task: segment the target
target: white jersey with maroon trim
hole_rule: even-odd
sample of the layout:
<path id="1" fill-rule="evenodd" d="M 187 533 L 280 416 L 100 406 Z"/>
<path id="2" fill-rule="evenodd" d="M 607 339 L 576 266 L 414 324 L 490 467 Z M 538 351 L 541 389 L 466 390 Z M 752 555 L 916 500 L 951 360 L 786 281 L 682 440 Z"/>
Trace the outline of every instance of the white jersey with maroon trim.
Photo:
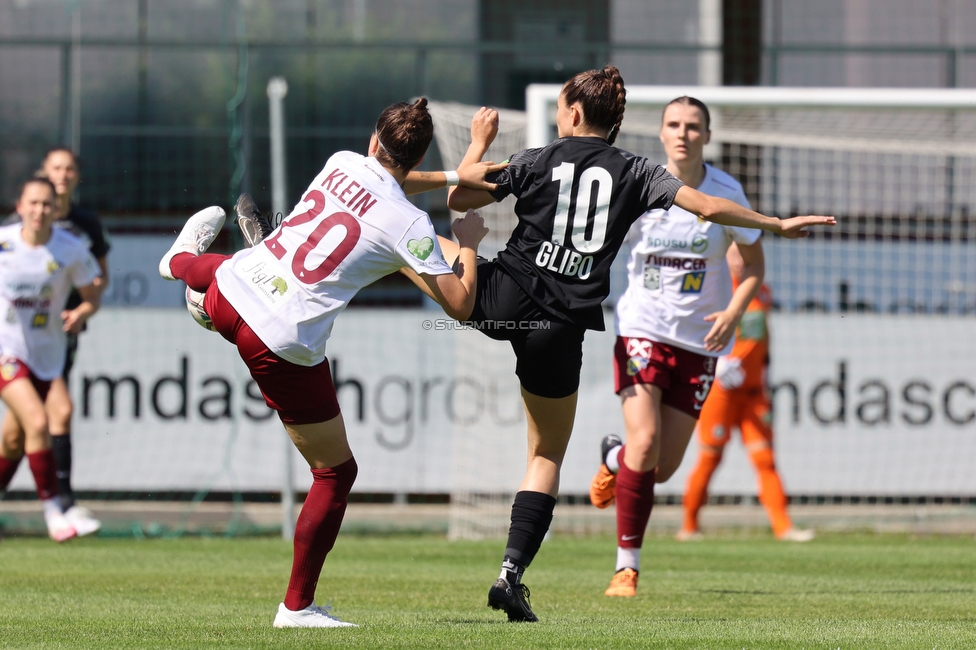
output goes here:
<path id="1" fill-rule="evenodd" d="M 333 155 L 309 186 L 299 204 L 274 232 L 253 248 L 242 250 L 218 268 L 216 278 L 221 292 L 269 349 L 289 362 L 310 367 L 322 362 L 335 318 L 361 288 L 405 266 L 420 274 L 437 275 L 452 273 L 441 252 L 429 215 L 411 204 L 394 178 L 374 159 L 351 152 L 339 152 Z"/>
<path id="2" fill-rule="evenodd" d="M 46 244 L 35 246 L 28 245 L 21 236 L 22 225 L 18 223 L 0 228 L 0 309 L 3 316 L 0 322 L 0 355 L 16 357 L 27 365 L 38 379 L 48 381 L 60 376 L 65 363 L 66 339 L 61 316 L 72 288 L 89 286 L 100 273 L 97 262 L 81 239 L 63 229 L 54 228 L 50 239 Z"/>
<path id="3" fill-rule="evenodd" d="M 761 230 L 724 226 L 705 221 L 675 205 L 668 210 L 650 210 L 634 223 L 629 232 L 628 287 L 616 305 L 616 333 L 621 336 L 645 338 L 673 345 L 702 355 L 715 356 L 729 353 L 733 340 L 722 351 L 706 352 L 703 342 L 713 324 L 704 320 L 707 315 L 724 310 L 732 298 L 731 278 L 725 256 L 732 242 L 749 245 L 759 240 Z M 745 207 L 749 205 L 741 186 L 733 177 L 709 165 L 705 165 L 705 176 L 698 190 L 709 195 L 729 199 Z"/>

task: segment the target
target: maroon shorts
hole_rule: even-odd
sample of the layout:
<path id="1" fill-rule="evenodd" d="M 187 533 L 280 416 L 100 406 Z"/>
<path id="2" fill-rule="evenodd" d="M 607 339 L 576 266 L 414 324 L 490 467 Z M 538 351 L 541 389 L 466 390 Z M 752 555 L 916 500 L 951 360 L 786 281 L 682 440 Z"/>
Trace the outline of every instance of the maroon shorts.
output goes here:
<path id="1" fill-rule="evenodd" d="M 284 424 L 310 424 L 331 420 L 339 414 L 340 410 L 328 360 L 311 367 L 298 365 L 285 360 L 270 351 L 220 292 L 215 280 L 207 290 L 204 301 L 204 307 L 218 333 L 237 346 L 239 353 L 257 384 L 268 406 L 276 412 Z"/>
<path id="2" fill-rule="evenodd" d="M 641 384 L 655 385 L 662 390 L 662 403 L 688 414 L 697 419 L 713 382 L 716 362 L 715 358 L 695 353 L 673 346 L 645 339 L 617 336 L 614 352 L 615 392 L 620 393 L 624 388 Z"/>
<path id="3" fill-rule="evenodd" d="M 18 379 L 24 378 L 29 379 L 37 392 L 42 402 L 45 400 L 50 388 L 52 381 L 46 381 L 38 379 L 28 367 L 28 366 L 18 359 L 11 356 L 4 356 L 0 358 L 0 392 L 12 382 Z"/>

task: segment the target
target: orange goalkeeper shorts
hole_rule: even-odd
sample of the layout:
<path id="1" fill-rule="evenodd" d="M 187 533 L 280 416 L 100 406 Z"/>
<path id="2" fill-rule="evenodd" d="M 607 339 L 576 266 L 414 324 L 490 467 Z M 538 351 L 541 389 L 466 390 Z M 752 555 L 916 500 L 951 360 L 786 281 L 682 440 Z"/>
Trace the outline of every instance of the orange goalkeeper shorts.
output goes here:
<path id="1" fill-rule="evenodd" d="M 740 428 L 743 444 L 747 447 L 755 443 L 771 443 L 773 435 L 771 424 L 771 404 L 765 391 L 760 388 L 743 388 L 730 391 L 722 388 L 717 382 L 712 388 L 702 409 L 697 428 L 699 441 L 702 446 L 723 447 L 729 441 L 731 429 Z"/>

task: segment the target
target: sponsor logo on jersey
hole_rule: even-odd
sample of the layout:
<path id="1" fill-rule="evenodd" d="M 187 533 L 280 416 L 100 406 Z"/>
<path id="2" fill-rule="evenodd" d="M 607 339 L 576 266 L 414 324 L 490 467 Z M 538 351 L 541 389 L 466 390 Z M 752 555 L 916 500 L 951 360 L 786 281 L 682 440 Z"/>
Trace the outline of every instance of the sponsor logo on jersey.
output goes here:
<path id="1" fill-rule="evenodd" d="M 54 291 L 53 286 L 49 284 L 46 284 L 41 287 L 39 294 L 42 298 L 49 299 L 53 296 Z"/>
<path id="2" fill-rule="evenodd" d="M 667 239 L 649 236 L 645 240 L 645 245 L 651 248 L 674 249 L 685 249 L 689 248 L 689 243 L 687 240 Z"/>
<path id="3" fill-rule="evenodd" d="M 20 365 L 16 359 L 8 358 L 0 360 L 0 378 L 6 381 L 11 381 L 18 373 Z"/>
<path id="4" fill-rule="evenodd" d="M 18 309 L 49 309 L 51 301 L 50 298 L 40 298 L 31 296 L 29 297 L 19 297 L 12 300 L 12 306 Z"/>
<path id="5" fill-rule="evenodd" d="M 46 312 L 38 312 L 34 314 L 32 319 L 31 324 L 32 329 L 42 329 L 46 327 L 48 323 L 49 318 L 49 314 Z"/>
<path id="6" fill-rule="evenodd" d="M 281 276 L 276 276 L 271 280 L 270 284 L 272 287 L 272 293 L 278 292 L 277 293 L 283 296 L 287 292 L 288 288 L 287 282 Z"/>
<path id="7" fill-rule="evenodd" d="M 708 239 L 700 235 L 693 237 L 691 245 L 691 251 L 694 253 L 699 254 L 703 253 L 707 250 L 709 243 Z"/>
<path id="8" fill-rule="evenodd" d="M 409 253 L 418 259 L 422 261 L 426 260 L 434 250 L 434 242 L 432 238 L 427 236 L 419 240 L 415 239 L 408 240 L 406 246 Z"/>
<path id="9" fill-rule="evenodd" d="M 47 265 L 47 270 L 48 274 L 52 274 L 58 271 L 62 266 L 55 260 L 50 260 Z"/>
<path id="10" fill-rule="evenodd" d="M 696 271 L 705 269 L 707 265 L 707 260 L 700 258 L 688 258 L 661 256 L 653 254 L 648 254 L 645 260 L 645 265 L 650 265 L 667 268 L 692 271 Z"/>
<path id="11" fill-rule="evenodd" d="M 706 272 L 702 271 L 700 272 L 693 272 L 685 274 L 682 279 L 680 293 L 701 293 Z"/>
<path id="12" fill-rule="evenodd" d="M 8 252 L 13 250 L 13 243 L 9 241 L 0 241 L 0 252 Z"/>
<path id="13" fill-rule="evenodd" d="M 546 241 L 541 243 L 534 261 L 538 267 L 560 274 L 585 280 L 589 277 L 592 271 L 594 260 L 592 255 L 585 256 L 574 250 Z"/>

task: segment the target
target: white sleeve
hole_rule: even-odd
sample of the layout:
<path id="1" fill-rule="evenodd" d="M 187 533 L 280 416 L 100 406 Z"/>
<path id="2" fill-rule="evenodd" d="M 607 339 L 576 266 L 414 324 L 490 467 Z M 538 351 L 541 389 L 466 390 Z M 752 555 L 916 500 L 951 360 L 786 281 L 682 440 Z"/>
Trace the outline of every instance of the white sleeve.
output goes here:
<path id="1" fill-rule="evenodd" d="M 69 268 L 69 276 L 74 287 L 85 287 L 91 285 L 97 276 L 101 276 L 101 270 L 94 256 L 86 249 L 79 249 L 75 259 Z"/>
<path id="2" fill-rule="evenodd" d="M 445 261 L 435 232 L 432 223 L 427 215 L 423 215 L 413 222 L 396 246 L 396 253 L 403 263 L 418 274 L 439 275 L 453 273 L 452 269 Z"/>

